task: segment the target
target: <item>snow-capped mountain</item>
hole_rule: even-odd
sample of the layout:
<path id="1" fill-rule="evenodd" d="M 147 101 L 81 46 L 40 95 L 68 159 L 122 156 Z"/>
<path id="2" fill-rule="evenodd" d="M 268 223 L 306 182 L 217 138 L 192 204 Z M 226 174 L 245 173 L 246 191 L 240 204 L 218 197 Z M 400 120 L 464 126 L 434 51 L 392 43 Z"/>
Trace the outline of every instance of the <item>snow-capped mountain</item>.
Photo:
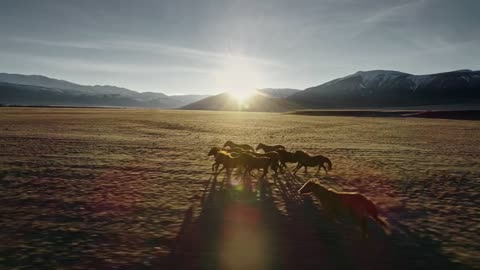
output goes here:
<path id="1" fill-rule="evenodd" d="M 362 107 L 409 106 L 443 104 L 449 104 L 465 102 L 480 102 L 480 71 L 463 70 L 427 75 L 414 75 L 396 71 L 378 70 L 360 71 L 342 78 L 336 79 L 315 87 L 308 88 L 303 91 L 294 94 L 287 98 L 309 107 Z"/>

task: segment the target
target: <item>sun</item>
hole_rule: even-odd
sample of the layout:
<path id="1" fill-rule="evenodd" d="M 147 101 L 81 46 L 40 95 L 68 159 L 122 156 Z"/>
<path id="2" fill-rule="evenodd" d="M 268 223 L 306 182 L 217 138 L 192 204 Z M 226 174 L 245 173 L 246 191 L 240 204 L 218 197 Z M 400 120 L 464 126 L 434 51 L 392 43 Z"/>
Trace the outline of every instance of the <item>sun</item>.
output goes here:
<path id="1" fill-rule="evenodd" d="M 240 104 L 244 104 L 248 102 L 248 100 L 257 94 L 256 89 L 260 88 L 259 86 L 263 84 L 263 73 L 261 68 L 253 61 L 244 57 L 232 56 L 233 57 L 228 57 L 221 67 L 215 72 L 213 77 L 217 89 L 228 94 L 236 100 Z"/>

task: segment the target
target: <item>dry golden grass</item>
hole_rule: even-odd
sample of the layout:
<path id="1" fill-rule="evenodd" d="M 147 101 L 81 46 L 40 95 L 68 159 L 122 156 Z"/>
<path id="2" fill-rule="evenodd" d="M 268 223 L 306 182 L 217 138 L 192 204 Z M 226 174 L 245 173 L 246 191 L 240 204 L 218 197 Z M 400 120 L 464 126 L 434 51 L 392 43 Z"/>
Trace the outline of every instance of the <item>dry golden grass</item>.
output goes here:
<path id="1" fill-rule="evenodd" d="M 95 109 L 1 108 L 0 116 L 0 268 L 66 268 L 70 269 L 113 268 L 203 269 L 230 265 L 235 256 L 227 252 L 215 261 L 217 250 L 236 250 L 229 245 L 239 241 L 239 232 L 255 234 L 249 228 L 270 236 L 251 244 L 250 254 L 270 253 L 261 266 L 255 264 L 260 258 L 248 256 L 243 259 L 253 269 L 257 267 L 312 269 L 319 266 L 350 269 L 358 265 L 395 268 L 411 265 L 420 269 L 432 265 L 451 267 L 479 267 L 480 247 L 480 125 L 473 121 L 381 118 L 322 117 L 261 113 Z M 305 181 L 314 177 L 313 167 L 306 175 L 301 169 L 295 178 L 290 173 L 274 178 L 269 174 L 266 191 L 248 196 L 223 186 L 223 174 L 215 182 L 210 173 L 212 161 L 206 157 L 210 146 L 223 145 L 226 140 L 255 145 L 259 142 L 284 145 L 290 150 L 302 149 L 310 153 L 328 156 L 334 162 L 330 176 L 320 176 L 319 181 L 338 190 L 361 192 L 377 203 L 395 227 L 394 234 L 389 238 L 377 234 L 365 243 L 351 224 L 330 224 L 322 215 L 322 209 L 317 201 L 299 196 L 295 191 Z M 261 222 L 251 225 L 236 214 L 257 211 Z M 223 223 L 236 226 L 230 238 L 221 237 Z M 214 261 L 204 265 L 204 257 Z M 247 204 L 250 210 L 237 210 Z"/>

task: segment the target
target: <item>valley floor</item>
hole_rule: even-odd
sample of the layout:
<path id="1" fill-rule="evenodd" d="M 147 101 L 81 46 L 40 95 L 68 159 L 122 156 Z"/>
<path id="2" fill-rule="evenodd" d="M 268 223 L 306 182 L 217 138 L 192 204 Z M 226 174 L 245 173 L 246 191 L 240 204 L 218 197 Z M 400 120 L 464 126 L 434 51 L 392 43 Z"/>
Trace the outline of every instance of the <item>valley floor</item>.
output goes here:
<path id="1" fill-rule="evenodd" d="M 0 108 L 0 258 L 0 269 L 268 269 L 469 269 L 480 268 L 480 125 L 474 121 L 404 118 L 304 116 L 288 114 L 115 109 L 27 108 Z M 314 176 L 314 168 L 293 175 L 289 172 L 276 176 L 269 174 L 266 183 L 257 182 L 254 177 L 251 189 L 242 185 L 238 174 L 228 181 L 222 173 L 215 179 L 211 174 L 212 159 L 206 156 L 210 147 L 223 144 L 227 140 L 254 145 L 258 143 L 282 144 L 292 151 L 299 149 L 331 157 L 334 169 L 327 175 Z M 297 189 L 308 179 L 316 179 L 334 189 L 360 192 L 376 203 L 394 227 L 392 235 L 388 237 L 372 224 L 370 238 L 363 240 L 356 226 L 346 219 L 334 224 L 326 218 L 321 204 L 312 197 L 298 195 Z"/>

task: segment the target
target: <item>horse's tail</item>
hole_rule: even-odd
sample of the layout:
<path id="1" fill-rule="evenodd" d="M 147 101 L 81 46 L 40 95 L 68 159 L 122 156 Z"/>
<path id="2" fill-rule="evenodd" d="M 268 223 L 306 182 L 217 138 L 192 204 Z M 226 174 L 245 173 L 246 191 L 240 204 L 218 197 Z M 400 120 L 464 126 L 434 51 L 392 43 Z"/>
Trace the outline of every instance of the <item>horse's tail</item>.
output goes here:
<path id="1" fill-rule="evenodd" d="M 391 233 L 391 226 L 388 221 L 384 218 L 379 216 L 377 208 L 373 202 L 367 199 L 366 198 L 367 202 L 366 209 L 368 214 L 375 222 L 381 226 L 385 233 L 385 234 L 390 235 Z"/>
<path id="2" fill-rule="evenodd" d="M 325 160 L 328 165 L 328 169 L 329 171 L 332 170 L 332 163 L 330 159 L 326 157 L 325 156 Z"/>

